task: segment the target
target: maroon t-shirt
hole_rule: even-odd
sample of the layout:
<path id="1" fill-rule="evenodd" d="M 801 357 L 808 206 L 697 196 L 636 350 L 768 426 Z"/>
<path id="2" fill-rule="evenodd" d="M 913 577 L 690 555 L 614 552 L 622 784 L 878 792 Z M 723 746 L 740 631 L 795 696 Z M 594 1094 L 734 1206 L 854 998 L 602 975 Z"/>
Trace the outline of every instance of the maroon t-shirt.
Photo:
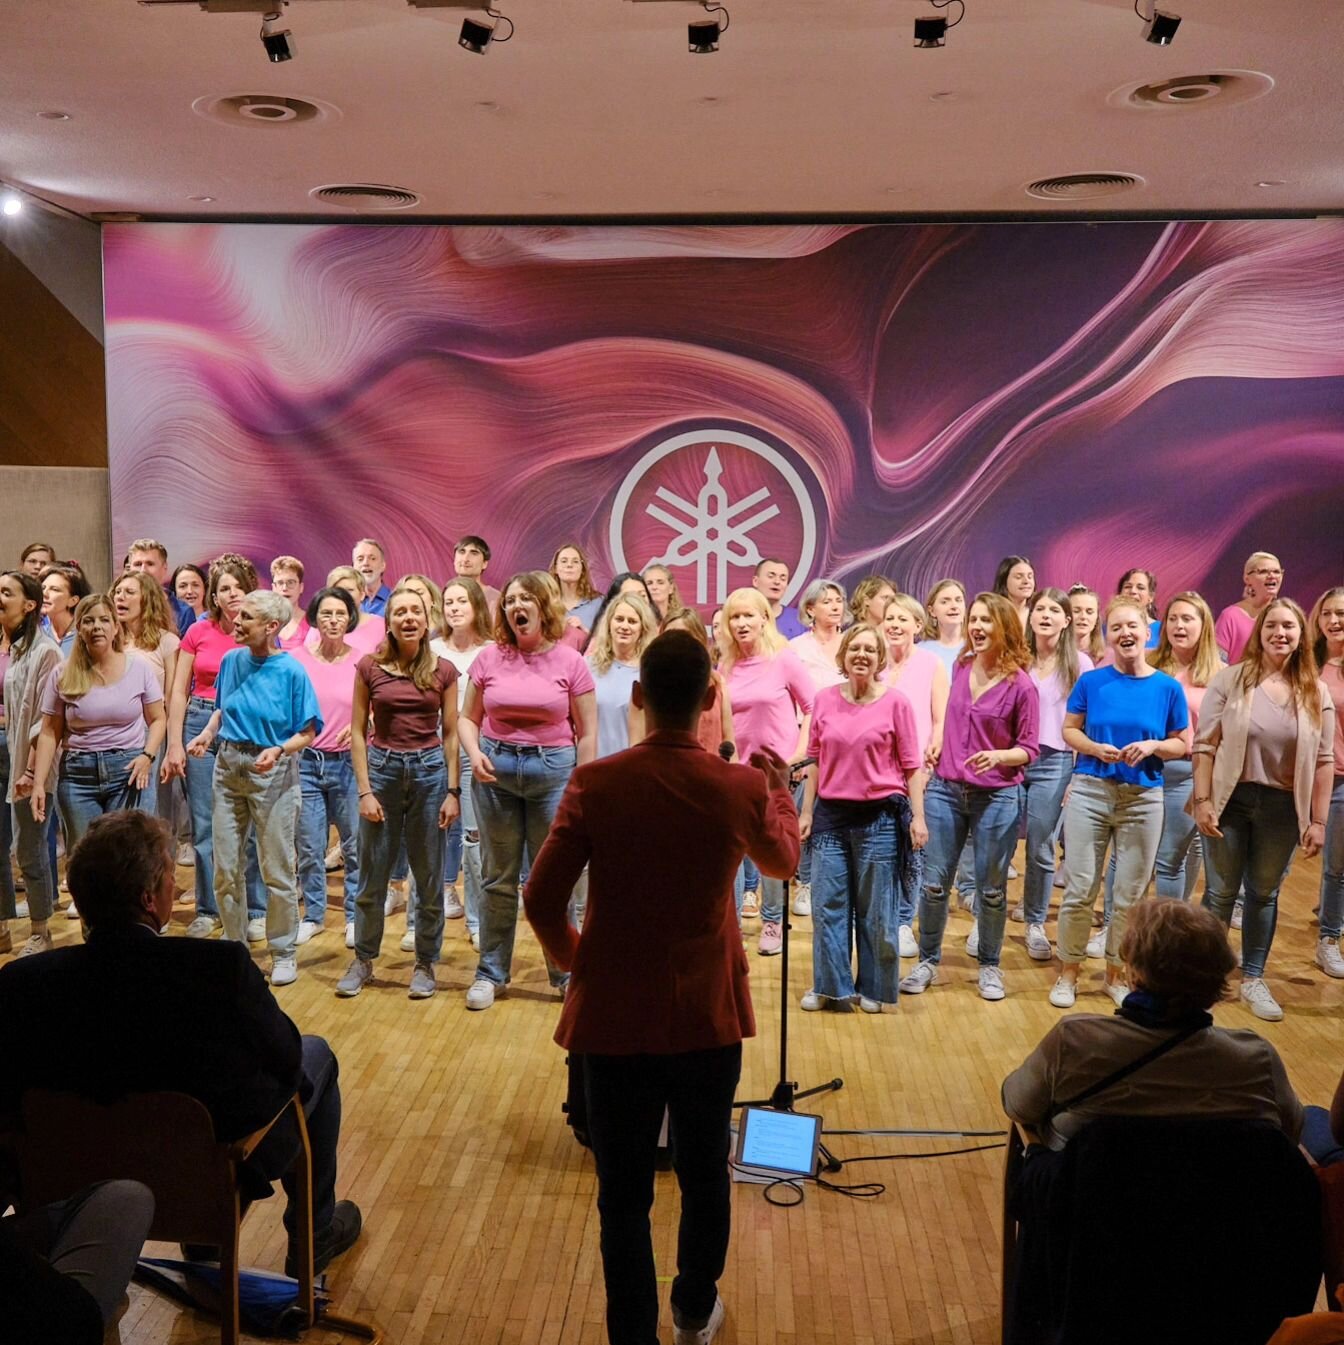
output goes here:
<path id="1" fill-rule="evenodd" d="M 436 658 L 434 682 L 430 689 L 420 690 L 411 678 L 388 673 L 371 654 L 362 658 L 357 666 L 357 675 L 368 688 L 373 724 L 369 740 L 375 746 L 394 751 L 417 751 L 438 746 L 441 742 L 440 718 L 443 692 L 454 685 L 458 675 L 455 667 L 446 659 Z"/>

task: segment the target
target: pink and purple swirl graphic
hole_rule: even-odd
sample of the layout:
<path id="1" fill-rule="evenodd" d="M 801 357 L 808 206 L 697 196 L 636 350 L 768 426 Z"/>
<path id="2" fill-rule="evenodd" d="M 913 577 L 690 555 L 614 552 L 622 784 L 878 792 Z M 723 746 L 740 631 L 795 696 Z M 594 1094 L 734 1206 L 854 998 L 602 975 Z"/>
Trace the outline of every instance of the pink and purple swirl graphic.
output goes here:
<path id="1" fill-rule="evenodd" d="M 848 581 L 879 571 L 919 595 L 945 574 L 987 588 L 1001 555 L 1030 555 L 1041 583 L 1087 582 L 1107 593 L 1128 566 L 1155 570 L 1163 593 L 1195 586 L 1218 608 L 1240 596 L 1244 557 L 1265 548 L 1285 561 L 1288 591 L 1307 601 L 1341 578 L 1340 506 L 1344 498 L 1344 222 L 1332 221 L 819 227 L 447 227 L 116 225 L 105 228 L 106 331 L 114 543 L 156 534 L 177 562 L 237 549 L 263 562 L 284 551 L 301 557 L 318 578 L 366 534 L 386 542 L 391 572 L 450 573 L 453 540 L 474 531 L 492 543 L 491 580 L 545 562 L 570 538 L 589 549 L 597 579 L 671 553 L 684 595 L 745 582 L 761 554 Z"/>

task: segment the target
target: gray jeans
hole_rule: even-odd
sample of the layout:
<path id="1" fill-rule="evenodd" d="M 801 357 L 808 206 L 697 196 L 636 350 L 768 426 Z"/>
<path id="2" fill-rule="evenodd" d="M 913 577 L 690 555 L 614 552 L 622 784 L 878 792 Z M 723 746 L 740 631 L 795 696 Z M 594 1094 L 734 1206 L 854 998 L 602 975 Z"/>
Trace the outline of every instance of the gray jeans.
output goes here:
<path id="1" fill-rule="evenodd" d="M 214 888 L 226 938 L 246 941 L 248 917 L 246 893 L 247 839 L 249 822 L 255 830 L 257 852 L 262 879 L 267 890 L 266 937 L 273 958 L 291 958 L 295 954 L 298 919 L 298 903 L 296 834 L 301 802 L 298 757 L 284 755 L 269 772 L 257 772 L 253 766 L 259 750 L 253 745 L 221 741 L 214 766 L 212 823 L 214 842 Z"/>
<path id="2" fill-rule="evenodd" d="M 1110 967 L 1122 966 L 1119 949 L 1130 905 L 1141 899 L 1152 875 L 1163 824 L 1163 788 L 1128 784 L 1074 773 L 1064 814 L 1064 835 L 1068 866 L 1068 882 L 1061 903 L 1057 929 L 1060 958 L 1064 963 L 1081 963 L 1091 931 L 1091 915 L 1105 872 L 1105 855 L 1108 844 L 1114 839 L 1116 863 L 1113 916 L 1108 930 L 1106 956 Z"/>

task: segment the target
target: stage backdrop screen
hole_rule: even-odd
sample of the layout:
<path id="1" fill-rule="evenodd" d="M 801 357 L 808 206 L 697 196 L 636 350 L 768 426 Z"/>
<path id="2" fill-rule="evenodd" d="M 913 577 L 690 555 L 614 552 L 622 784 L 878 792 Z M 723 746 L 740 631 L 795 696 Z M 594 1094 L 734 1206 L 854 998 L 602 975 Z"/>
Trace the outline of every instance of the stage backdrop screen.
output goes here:
<path id="1" fill-rule="evenodd" d="M 1285 561 L 1287 591 L 1306 601 L 1341 578 L 1341 508 L 1344 504 L 1344 220 L 1240 222 L 819 227 L 558 227 L 114 225 L 105 228 L 107 374 L 114 548 L 147 534 L 165 541 L 174 564 L 237 549 L 263 564 L 279 553 L 297 554 L 313 572 L 308 590 L 365 535 L 385 542 L 391 577 L 413 570 L 447 576 L 456 537 L 477 532 L 493 547 L 489 580 L 541 565 L 571 539 L 587 549 L 597 581 L 662 558 L 685 597 L 707 608 L 746 582 L 760 557 L 785 559 L 795 579 L 884 573 L 918 596 L 944 575 L 987 588 L 1002 555 L 1030 556 L 1040 583 L 1087 582 L 1107 593 L 1130 565 L 1156 570 L 1162 592 L 1196 586 L 1218 607 L 1240 596 L 1242 561 L 1259 548 Z"/>

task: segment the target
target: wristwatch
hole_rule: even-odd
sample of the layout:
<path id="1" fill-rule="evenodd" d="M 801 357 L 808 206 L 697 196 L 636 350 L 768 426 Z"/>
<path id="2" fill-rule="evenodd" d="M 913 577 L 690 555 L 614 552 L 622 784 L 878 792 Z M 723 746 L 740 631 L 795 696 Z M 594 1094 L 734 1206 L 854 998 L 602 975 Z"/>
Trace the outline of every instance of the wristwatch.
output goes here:
<path id="1" fill-rule="evenodd" d="M 462 789 L 459 787 L 451 786 L 447 788 L 447 794 L 456 798 L 460 799 L 462 794 Z"/>

